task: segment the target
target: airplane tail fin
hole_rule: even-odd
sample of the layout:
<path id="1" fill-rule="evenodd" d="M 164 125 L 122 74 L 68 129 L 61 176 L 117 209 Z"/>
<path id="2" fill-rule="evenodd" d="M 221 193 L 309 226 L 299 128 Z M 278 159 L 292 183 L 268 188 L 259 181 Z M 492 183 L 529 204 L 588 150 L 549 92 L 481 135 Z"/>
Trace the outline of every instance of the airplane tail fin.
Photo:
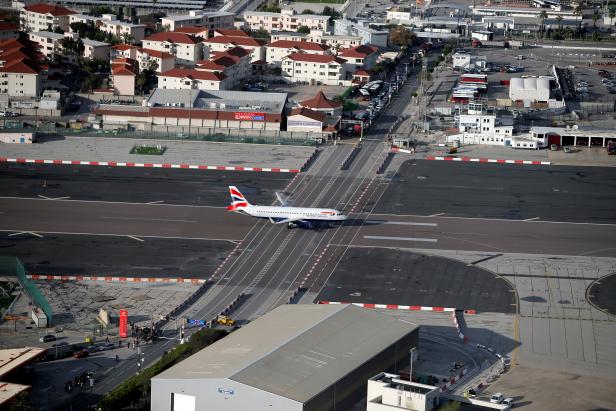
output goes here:
<path id="1" fill-rule="evenodd" d="M 250 204 L 241 193 L 236 186 L 229 186 L 229 190 L 231 198 L 231 204 L 226 209 L 230 211 L 235 211 L 250 206 Z"/>

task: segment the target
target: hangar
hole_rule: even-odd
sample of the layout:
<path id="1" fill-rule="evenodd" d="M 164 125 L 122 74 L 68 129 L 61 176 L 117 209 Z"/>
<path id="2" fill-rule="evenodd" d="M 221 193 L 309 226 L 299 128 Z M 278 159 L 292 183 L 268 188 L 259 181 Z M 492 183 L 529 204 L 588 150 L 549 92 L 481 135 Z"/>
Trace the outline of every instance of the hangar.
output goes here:
<path id="1" fill-rule="evenodd" d="M 383 313 L 350 305 L 285 305 L 279 307 L 151 379 L 151 411 L 236 410 L 267 411 L 320 410 L 347 410 L 366 394 L 367 380 L 382 371 L 399 370 L 409 365 L 409 351 L 417 346 L 419 325 L 396 319 Z"/>

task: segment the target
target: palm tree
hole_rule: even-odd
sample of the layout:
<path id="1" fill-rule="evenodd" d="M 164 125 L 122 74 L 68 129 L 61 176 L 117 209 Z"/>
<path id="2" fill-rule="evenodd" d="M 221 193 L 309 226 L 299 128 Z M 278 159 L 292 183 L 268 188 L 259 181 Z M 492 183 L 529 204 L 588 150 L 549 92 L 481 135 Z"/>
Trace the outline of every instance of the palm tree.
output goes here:
<path id="1" fill-rule="evenodd" d="M 581 29 L 583 17 L 583 9 L 581 5 L 582 4 L 577 4 L 574 9 L 574 10 L 573 14 L 577 17 L 579 17 L 578 26 L 578 33 L 581 33 Z"/>
<path id="2" fill-rule="evenodd" d="M 546 11 L 544 10 L 542 10 L 539 15 L 539 17 L 541 20 L 541 37 L 543 37 L 544 31 L 544 24 L 545 18 L 546 20 L 548 16 Z"/>
<path id="3" fill-rule="evenodd" d="M 558 21 L 559 32 L 562 36 L 562 23 L 563 17 L 560 15 L 559 14 L 556 18 L 557 23 Z"/>
<path id="4" fill-rule="evenodd" d="M 123 43 L 128 44 L 132 44 L 134 37 L 129 33 L 126 32 L 121 35 L 122 41 Z"/>
<path id="5" fill-rule="evenodd" d="M 595 10 L 592 16 L 593 23 L 594 27 L 594 32 L 598 31 L 597 30 L 596 22 L 601 18 L 601 14 L 596 10 Z"/>

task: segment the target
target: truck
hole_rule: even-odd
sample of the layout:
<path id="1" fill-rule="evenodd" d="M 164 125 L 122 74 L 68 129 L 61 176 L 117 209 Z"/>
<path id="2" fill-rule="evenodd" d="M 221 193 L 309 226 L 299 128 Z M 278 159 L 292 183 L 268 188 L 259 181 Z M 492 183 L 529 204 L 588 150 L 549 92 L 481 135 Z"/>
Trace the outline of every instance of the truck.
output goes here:
<path id="1" fill-rule="evenodd" d="M 606 148 L 607 150 L 608 155 L 616 155 L 616 142 L 614 141 L 608 141 Z"/>
<path id="2" fill-rule="evenodd" d="M 232 326 L 234 326 L 236 322 L 236 321 L 225 315 L 221 315 L 223 314 L 217 316 L 216 321 L 219 325 Z"/>

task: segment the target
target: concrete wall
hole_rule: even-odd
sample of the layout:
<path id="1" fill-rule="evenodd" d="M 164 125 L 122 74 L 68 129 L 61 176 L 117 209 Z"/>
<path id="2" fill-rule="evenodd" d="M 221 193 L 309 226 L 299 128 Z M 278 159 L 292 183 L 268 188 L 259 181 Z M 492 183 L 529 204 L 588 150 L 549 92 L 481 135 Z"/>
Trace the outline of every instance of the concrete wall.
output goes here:
<path id="1" fill-rule="evenodd" d="M 152 378 L 151 411 L 172 411 L 171 393 L 177 393 L 196 397 L 196 410 L 255 411 L 303 411 L 303 404 L 274 394 L 251 387 L 229 379 L 164 379 Z"/>
<path id="2" fill-rule="evenodd" d="M 0 133 L 0 143 L 7 143 L 28 144 L 32 144 L 35 134 L 33 133 Z"/>

